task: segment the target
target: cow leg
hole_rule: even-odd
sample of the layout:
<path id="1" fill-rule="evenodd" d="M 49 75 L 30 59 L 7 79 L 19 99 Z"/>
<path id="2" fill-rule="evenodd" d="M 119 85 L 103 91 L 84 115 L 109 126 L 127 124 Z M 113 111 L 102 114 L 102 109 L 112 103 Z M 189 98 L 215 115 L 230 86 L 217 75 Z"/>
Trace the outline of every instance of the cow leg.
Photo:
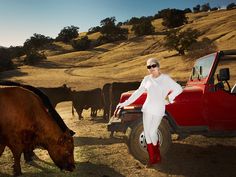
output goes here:
<path id="1" fill-rule="evenodd" d="M 11 148 L 13 154 L 14 160 L 13 170 L 14 176 L 17 176 L 22 175 L 20 163 L 20 159 L 21 155 L 22 152 L 20 151 L 15 147 L 14 149 L 16 150 L 12 150 Z"/>
<path id="2" fill-rule="evenodd" d="M 83 111 L 83 109 L 78 109 L 78 112 L 79 120 L 83 119 L 82 113 Z"/>
<path id="3" fill-rule="evenodd" d="M 79 120 L 81 120 L 83 118 L 81 114 L 82 114 L 82 110 L 78 107 L 74 107 L 78 115 Z"/>
<path id="4" fill-rule="evenodd" d="M 94 114 L 95 110 L 94 108 L 91 108 L 91 114 L 90 115 L 91 117 L 95 117 L 95 112 Z"/>
<path id="5" fill-rule="evenodd" d="M 34 150 L 26 150 L 28 151 L 24 151 L 24 158 L 26 163 L 29 163 L 33 161 L 33 157 L 36 156 L 33 151 Z"/>
<path id="6" fill-rule="evenodd" d="M 97 109 L 95 109 L 95 111 L 94 116 L 97 117 Z"/>
<path id="7" fill-rule="evenodd" d="M 0 157 L 4 151 L 5 147 L 5 145 L 0 145 Z"/>
<path id="8" fill-rule="evenodd" d="M 109 110 L 106 108 L 104 108 L 103 118 L 104 120 L 108 120 Z"/>

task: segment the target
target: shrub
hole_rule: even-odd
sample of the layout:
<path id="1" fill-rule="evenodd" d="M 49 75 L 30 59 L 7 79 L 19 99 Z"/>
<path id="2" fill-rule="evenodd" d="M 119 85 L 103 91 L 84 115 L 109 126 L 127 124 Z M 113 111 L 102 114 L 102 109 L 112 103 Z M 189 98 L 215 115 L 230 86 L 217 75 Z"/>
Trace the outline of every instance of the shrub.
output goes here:
<path id="1" fill-rule="evenodd" d="M 167 27 L 168 28 L 173 28 L 178 27 L 186 23 L 187 23 L 187 17 L 185 16 L 185 12 L 181 10 L 175 9 L 168 9 L 164 11 L 163 10 L 161 17 L 162 15 L 163 19 L 162 25 Z"/>
<path id="2" fill-rule="evenodd" d="M 201 6 L 201 10 L 202 12 L 206 12 L 210 10 L 211 9 L 209 3 L 205 3 L 207 4 L 204 4 Z"/>
<path id="3" fill-rule="evenodd" d="M 34 65 L 41 61 L 46 59 L 46 56 L 42 53 L 40 53 L 34 50 L 31 51 L 27 53 L 25 58 L 24 60 L 24 64 L 29 65 Z"/>
<path id="4" fill-rule="evenodd" d="M 47 44 L 48 44 L 52 43 L 53 39 L 49 37 L 43 36 L 45 35 L 37 34 L 35 32 L 35 34 L 24 42 L 23 48 L 24 48 L 26 52 L 30 50 L 37 50 L 41 49 Z"/>
<path id="5" fill-rule="evenodd" d="M 154 33 L 155 31 L 155 29 L 151 22 L 151 20 L 147 19 L 143 20 L 141 23 L 135 24 L 134 24 L 131 30 L 134 31 L 135 35 L 138 36 L 149 35 Z"/>
<path id="6" fill-rule="evenodd" d="M 64 27 L 60 32 L 57 37 L 56 39 L 57 41 L 61 41 L 67 43 L 71 41 L 73 39 L 78 37 L 79 35 L 78 31 L 79 29 L 80 28 L 72 25 L 70 26 Z"/>
<path id="7" fill-rule="evenodd" d="M 120 27 L 121 26 L 115 25 L 115 21 L 116 21 L 115 17 L 110 17 L 105 19 L 100 22 L 101 24 L 101 28 L 100 33 L 101 31 L 102 36 L 99 37 L 98 41 L 103 42 L 113 42 L 119 40 L 124 40 L 128 38 L 128 30 Z"/>
<path id="8" fill-rule="evenodd" d="M 200 7 L 202 6 L 199 5 L 195 5 L 197 6 L 193 7 L 193 12 L 196 13 L 200 12 Z"/>
<path id="9" fill-rule="evenodd" d="M 185 8 L 184 11 L 184 13 L 192 13 L 192 10 L 189 8 Z"/>
<path id="10" fill-rule="evenodd" d="M 89 28 L 89 29 L 87 34 L 92 34 L 93 33 L 100 32 L 101 28 L 102 27 L 97 26 L 95 27 L 93 27 Z"/>
<path id="11" fill-rule="evenodd" d="M 236 8 L 236 4 L 234 3 L 229 3 L 231 4 L 227 5 L 226 9 L 229 10 Z"/>
<path id="12" fill-rule="evenodd" d="M 218 7 L 213 7 L 215 8 L 211 8 L 210 11 L 215 11 L 219 9 Z"/>
<path id="13" fill-rule="evenodd" d="M 15 68 L 13 67 L 13 63 L 10 57 L 10 53 L 9 53 L 8 49 L 4 48 L 0 48 L 0 71 L 3 71 Z"/>
<path id="14" fill-rule="evenodd" d="M 80 51 L 88 49 L 90 46 L 91 40 L 89 40 L 87 36 L 82 37 L 81 39 L 77 40 L 73 40 L 72 43 L 72 47 L 76 50 Z"/>
<path id="15" fill-rule="evenodd" d="M 193 30 L 190 28 L 189 27 L 186 31 L 182 31 L 182 33 L 179 29 L 177 30 L 171 30 L 167 35 L 165 38 L 165 42 L 164 46 L 170 50 L 177 50 L 180 55 L 184 55 L 186 51 L 189 51 L 191 45 L 197 42 L 197 39 L 200 35 L 200 33 L 197 29 Z"/>

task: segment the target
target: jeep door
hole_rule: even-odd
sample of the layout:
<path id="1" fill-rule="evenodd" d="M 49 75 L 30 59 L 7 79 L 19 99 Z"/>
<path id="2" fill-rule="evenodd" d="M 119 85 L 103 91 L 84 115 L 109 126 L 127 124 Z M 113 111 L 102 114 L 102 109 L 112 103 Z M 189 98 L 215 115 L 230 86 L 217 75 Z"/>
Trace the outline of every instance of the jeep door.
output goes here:
<path id="1" fill-rule="evenodd" d="M 220 57 L 215 66 L 211 81 L 210 82 L 214 83 L 214 87 L 212 88 L 209 87 L 207 92 L 206 90 L 205 109 L 205 113 L 209 122 L 209 127 L 211 130 L 224 131 L 229 131 L 236 130 L 236 89 L 234 90 L 232 89 L 236 83 L 236 55 L 224 55 Z M 229 68 L 229 73 L 230 77 L 228 79 L 222 81 L 219 77 L 220 77 L 219 72 L 224 68 Z M 211 83 L 208 84 L 211 85 Z"/>

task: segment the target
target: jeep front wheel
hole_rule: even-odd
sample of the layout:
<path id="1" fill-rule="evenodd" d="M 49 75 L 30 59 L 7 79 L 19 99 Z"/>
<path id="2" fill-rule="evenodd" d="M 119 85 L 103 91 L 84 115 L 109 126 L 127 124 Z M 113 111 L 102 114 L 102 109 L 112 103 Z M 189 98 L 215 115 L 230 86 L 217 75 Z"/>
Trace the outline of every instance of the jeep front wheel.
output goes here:
<path id="1" fill-rule="evenodd" d="M 145 138 L 143 129 L 143 125 L 142 121 L 141 121 L 132 126 L 131 129 L 128 139 L 128 144 L 129 150 L 134 157 L 140 161 L 144 163 L 148 160 L 148 156 L 147 149 L 146 151 L 147 146 Z M 162 158 L 165 154 L 166 154 L 170 147 L 172 142 L 171 137 L 170 129 L 167 120 L 163 119 L 159 127 L 157 132 L 160 144 L 160 149 Z"/>

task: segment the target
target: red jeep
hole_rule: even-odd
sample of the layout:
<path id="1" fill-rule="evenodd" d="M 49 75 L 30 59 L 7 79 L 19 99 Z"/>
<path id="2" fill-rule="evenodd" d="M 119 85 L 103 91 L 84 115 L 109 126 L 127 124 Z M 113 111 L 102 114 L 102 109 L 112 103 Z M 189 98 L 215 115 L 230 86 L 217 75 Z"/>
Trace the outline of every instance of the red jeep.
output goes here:
<path id="1" fill-rule="evenodd" d="M 158 129 L 158 134 L 161 147 L 161 152 L 163 156 L 168 150 L 171 144 L 171 134 L 177 134 L 183 138 L 195 134 L 207 136 L 236 136 L 236 50 L 220 51 L 203 57 L 197 60 L 194 66 L 190 77 L 183 91 L 174 101 L 174 103 L 166 106 L 166 113 Z M 146 149 L 146 143 L 143 129 L 141 108 L 146 98 L 146 94 L 143 94 L 132 104 L 118 111 L 117 115 L 112 117 L 108 125 L 108 131 L 111 131 L 111 136 L 114 131 L 128 132 L 128 142 L 129 150 L 137 160 L 144 161 L 148 159 L 148 155 Z M 126 92 L 121 95 L 120 102 L 124 102 L 131 94 L 133 92 Z"/>

